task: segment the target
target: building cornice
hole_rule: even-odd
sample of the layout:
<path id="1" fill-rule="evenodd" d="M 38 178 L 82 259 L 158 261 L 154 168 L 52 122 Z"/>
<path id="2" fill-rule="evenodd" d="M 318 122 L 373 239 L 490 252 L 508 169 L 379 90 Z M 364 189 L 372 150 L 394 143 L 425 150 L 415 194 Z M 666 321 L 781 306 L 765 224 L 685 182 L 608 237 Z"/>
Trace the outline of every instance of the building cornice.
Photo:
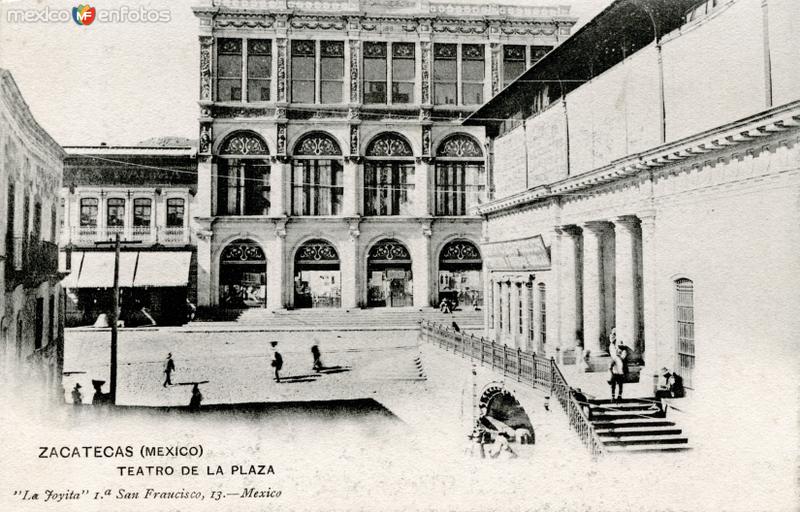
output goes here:
<path id="1" fill-rule="evenodd" d="M 632 154 L 597 169 L 551 183 L 541 185 L 507 197 L 491 201 L 476 208 L 476 212 L 481 215 L 494 214 L 543 201 L 578 191 L 590 189 L 653 171 L 692 158 L 702 157 L 707 159 L 710 155 L 759 140 L 766 141 L 791 131 L 795 135 L 800 134 L 800 100 L 778 107 L 764 111 L 756 115 L 638 153 Z"/>
<path id="2" fill-rule="evenodd" d="M 17 124 L 36 140 L 40 143 L 43 149 L 50 152 L 51 155 L 58 159 L 64 159 L 65 153 L 61 146 L 37 122 L 11 74 L 8 70 L 0 68 L 0 100 L 6 104 L 9 114 Z"/>

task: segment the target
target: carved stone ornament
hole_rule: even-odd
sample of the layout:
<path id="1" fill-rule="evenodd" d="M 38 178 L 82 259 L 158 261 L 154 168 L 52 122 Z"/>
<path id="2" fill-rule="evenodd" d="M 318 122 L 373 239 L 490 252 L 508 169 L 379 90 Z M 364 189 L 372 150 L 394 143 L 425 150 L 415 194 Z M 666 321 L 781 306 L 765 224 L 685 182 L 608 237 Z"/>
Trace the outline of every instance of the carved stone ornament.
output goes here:
<path id="1" fill-rule="evenodd" d="M 284 38 L 280 38 L 276 40 L 277 46 L 277 73 L 276 71 L 277 79 L 277 102 L 285 102 L 287 96 L 286 92 L 287 72 L 286 68 L 287 52 L 287 40 Z"/>
<path id="2" fill-rule="evenodd" d="M 481 257 L 479 252 L 475 245 L 467 241 L 459 240 L 448 243 L 443 249 L 440 255 L 440 259 L 442 262 L 453 263 L 463 262 L 465 263 L 481 261 Z"/>
<path id="3" fill-rule="evenodd" d="M 422 104 L 427 104 L 431 103 L 430 93 L 431 85 L 431 43 L 427 41 L 420 42 L 421 56 L 421 100 Z"/>
<path id="4" fill-rule="evenodd" d="M 499 43 L 491 43 L 492 52 L 491 57 L 491 79 L 492 95 L 498 94 L 500 87 L 500 64 Z"/>
<path id="5" fill-rule="evenodd" d="M 211 150 L 211 143 L 213 139 L 212 125 L 208 124 L 202 124 L 200 128 L 199 141 L 199 152 L 205 154 L 209 154 Z"/>
<path id="6" fill-rule="evenodd" d="M 359 127 L 356 125 L 350 125 L 350 147 L 349 149 L 350 155 L 359 155 Z"/>
<path id="7" fill-rule="evenodd" d="M 398 261 L 401 262 L 406 261 L 410 261 L 411 258 L 409 253 L 405 246 L 394 240 L 382 240 L 374 245 L 370 250 L 368 260 Z"/>
<path id="8" fill-rule="evenodd" d="M 237 132 L 227 138 L 222 147 L 220 154 L 227 155 L 268 155 L 269 152 L 265 143 L 260 137 L 253 133 L 247 132 Z"/>
<path id="9" fill-rule="evenodd" d="M 398 134 L 386 133 L 378 136 L 371 142 L 366 152 L 366 156 L 381 157 L 409 157 L 413 156 L 413 152 L 411 146 L 402 138 Z"/>
<path id="10" fill-rule="evenodd" d="M 350 40 L 350 99 L 351 103 L 360 103 L 360 46 L 361 42 L 358 40 Z"/>
<path id="11" fill-rule="evenodd" d="M 297 263 L 338 263 L 339 259 L 338 255 L 334 247 L 328 242 L 321 240 L 312 240 L 303 244 L 298 250 L 296 257 Z"/>
<path id="12" fill-rule="evenodd" d="M 232 262 L 244 262 L 259 263 L 267 261 L 261 247 L 255 242 L 247 240 L 238 240 L 226 246 L 221 255 L 221 263 Z"/>
<path id="13" fill-rule="evenodd" d="M 202 36 L 200 40 L 200 100 L 211 101 L 212 80 L 211 65 L 212 57 L 213 37 Z"/>
<path id="14" fill-rule="evenodd" d="M 277 154 L 282 155 L 286 155 L 287 143 L 287 128 L 285 124 L 278 124 L 277 127 L 277 135 L 276 139 L 277 143 Z"/>
<path id="15" fill-rule="evenodd" d="M 329 135 L 322 133 L 314 133 L 304 137 L 295 147 L 294 155 L 303 156 L 340 156 L 342 153 L 338 143 Z"/>
<path id="16" fill-rule="evenodd" d="M 431 126 L 422 126 L 422 152 L 424 156 L 430 156 L 432 148 L 432 141 Z"/>
<path id="17" fill-rule="evenodd" d="M 472 158 L 483 158 L 483 153 L 479 145 L 471 138 L 464 135 L 454 135 L 449 137 L 440 145 L 437 151 L 437 156 L 442 157 L 448 157 L 461 158 L 465 157 Z"/>

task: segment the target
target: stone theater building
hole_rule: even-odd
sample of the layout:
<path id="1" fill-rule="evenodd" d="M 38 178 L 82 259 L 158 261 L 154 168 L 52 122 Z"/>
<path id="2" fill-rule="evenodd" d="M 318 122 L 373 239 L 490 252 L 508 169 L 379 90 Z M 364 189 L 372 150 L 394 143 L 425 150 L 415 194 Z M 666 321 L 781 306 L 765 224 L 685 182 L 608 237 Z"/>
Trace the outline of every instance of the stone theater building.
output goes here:
<path id="1" fill-rule="evenodd" d="M 314 307 L 429 307 L 446 297 L 470 304 L 482 302 L 481 218 L 470 210 L 485 201 L 492 184 L 486 171 L 490 158 L 483 126 L 461 126 L 461 121 L 569 35 L 574 20 L 567 7 L 495 6 L 414 0 L 243 1 L 223 0 L 193 9 L 200 22 L 200 52 L 198 188 L 195 211 L 199 306 L 289 308 Z"/>

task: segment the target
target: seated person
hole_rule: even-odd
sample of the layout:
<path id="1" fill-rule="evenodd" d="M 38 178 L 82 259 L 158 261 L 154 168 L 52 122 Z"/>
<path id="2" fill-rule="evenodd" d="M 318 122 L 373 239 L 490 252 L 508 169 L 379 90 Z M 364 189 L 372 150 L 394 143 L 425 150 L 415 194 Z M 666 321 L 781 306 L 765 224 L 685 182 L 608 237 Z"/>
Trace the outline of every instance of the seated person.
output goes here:
<path id="1" fill-rule="evenodd" d="M 685 390 L 683 386 L 683 380 L 681 376 L 673 372 L 670 372 L 665 366 L 661 370 L 661 376 L 655 392 L 655 397 L 658 401 L 658 405 L 661 415 L 666 415 L 666 400 L 672 398 L 681 398 L 685 396 Z"/>

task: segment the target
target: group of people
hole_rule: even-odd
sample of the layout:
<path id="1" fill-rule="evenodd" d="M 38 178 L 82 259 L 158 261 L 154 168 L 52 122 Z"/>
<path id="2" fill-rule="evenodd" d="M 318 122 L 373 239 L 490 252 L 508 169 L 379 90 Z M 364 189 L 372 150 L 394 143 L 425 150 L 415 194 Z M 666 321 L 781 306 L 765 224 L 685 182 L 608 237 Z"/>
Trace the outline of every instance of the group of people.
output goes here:
<path id="1" fill-rule="evenodd" d="M 499 458 L 502 456 L 509 458 L 515 458 L 518 456 L 511 447 L 509 443 L 510 436 L 505 432 L 497 430 L 494 425 L 489 419 L 487 406 L 481 404 L 480 409 L 480 414 L 471 433 L 467 437 L 469 442 L 468 453 L 474 456 L 476 447 L 481 458 L 486 458 L 487 454 L 491 458 Z"/>

